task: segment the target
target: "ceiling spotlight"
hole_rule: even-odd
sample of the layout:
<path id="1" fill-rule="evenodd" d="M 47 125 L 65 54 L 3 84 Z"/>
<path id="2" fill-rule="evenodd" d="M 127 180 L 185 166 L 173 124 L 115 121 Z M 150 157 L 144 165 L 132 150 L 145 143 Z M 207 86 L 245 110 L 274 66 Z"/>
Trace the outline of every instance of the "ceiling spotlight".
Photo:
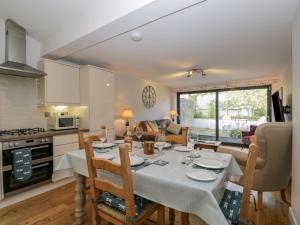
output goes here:
<path id="1" fill-rule="evenodd" d="M 194 68 L 196 69 L 193 69 L 187 72 L 186 76 L 189 78 L 193 76 L 191 75 L 197 74 L 201 74 L 201 76 L 205 77 L 206 75 L 206 74 L 203 69 L 199 68 Z"/>
<path id="2" fill-rule="evenodd" d="M 192 76 L 193 75 L 193 71 L 189 71 L 187 74 L 187 76 L 188 78 Z"/>
<path id="3" fill-rule="evenodd" d="M 134 41 L 138 42 L 142 40 L 142 36 L 140 32 L 136 31 L 134 31 L 131 35 L 131 40 Z"/>

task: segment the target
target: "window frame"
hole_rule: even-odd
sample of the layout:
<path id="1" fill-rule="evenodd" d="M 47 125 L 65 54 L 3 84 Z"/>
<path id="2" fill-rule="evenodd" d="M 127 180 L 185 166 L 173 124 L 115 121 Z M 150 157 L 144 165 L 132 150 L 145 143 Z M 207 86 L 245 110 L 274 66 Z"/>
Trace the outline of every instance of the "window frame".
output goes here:
<path id="1" fill-rule="evenodd" d="M 197 90 L 181 92 L 177 92 L 176 98 L 178 115 L 180 115 L 180 95 L 187 94 L 208 93 L 215 93 L 216 95 L 216 107 L 215 105 L 216 113 L 216 131 L 215 135 L 216 141 L 220 141 L 219 132 L 219 96 L 220 92 L 233 91 L 246 90 L 263 89 L 267 89 L 267 121 L 270 122 L 272 121 L 272 108 L 271 103 L 272 89 L 272 85 L 258 85 L 256 86 L 237 87 L 231 88 L 215 89 L 201 90 Z M 229 142 L 222 142 L 222 144 L 241 146 L 243 145 L 241 144 Z M 177 121 L 180 125 L 180 116 L 177 117 Z"/>

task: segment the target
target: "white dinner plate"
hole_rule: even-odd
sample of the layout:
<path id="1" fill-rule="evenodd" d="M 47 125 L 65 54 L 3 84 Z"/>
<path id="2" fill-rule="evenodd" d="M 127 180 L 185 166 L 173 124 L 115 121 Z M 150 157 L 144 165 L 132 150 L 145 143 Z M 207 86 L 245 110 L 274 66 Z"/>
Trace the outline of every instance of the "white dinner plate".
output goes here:
<path id="1" fill-rule="evenodd" d="M 125 143 L 124 140 L 115 140 L 114 143 L 117 144 L 124 144 Z"/>
<path id="2" fill-rule="evenodd" d="M 109 160 L 111 160 L 115 158 L 115 156 L 109 153 L 96 153 L 98 152 L 94 153 L 95 157 L 97 158 L 101 158 Z"/>
<path id="3" fill-rule="evenodd" d="M 188 178 L 198 181 L 213 181 L 217 179 L 217 174 L 211 171 L 209 171 L 198 169 L 199 170 L 195 170 L 187 172 L 186 175 Z"/>
<path id="4" fill-rule="evenodd" d="M 223 161 L 215 159 L 207 158 L 202 158 L 202 157 L 199 159 L 194 161 L 194 164 L 198 166 L 212 169 L 221 169 L 225 168 L 225 163 Z"/>
<path id="5" fill-rule="evenodd" d="M 189 152 L 193 149 L 186 147 L 188 146 L 175 146 L 175 148 L 173 148 L 177 151 L 182 152 Z"/>
<path id="6" fill-rule="evenodd" d="M 109 149 L 105 148 L 94 148 L 94 152 L 100 153 L 104 153 L 109 152 Z"/>
<path id="7" fill-rule="evenodd" d="M 144 163 L 144 159 L 140 157 L 135 156 L 131 156 L 130 159 L 131 166 L 136 166 L 141 164 Z M 114 162 L 119 163 L 120 163 L 120 159 L 119 158 L 115 158 L 117 159 L 113 160 Z"/>
<path id="8" fill-rule="evenodd" d="M 155 143 L 154 147 L 157 148 L 160 146 L 163 148 L 167 148 L 171 147 L 171 143 L 165 142 L 155 142 Z"/>
<path id="9" fill-rule="evenodd" d="M 95 143 L 91 146 L 94 148 L 111 148 L 111 147 L 115 146 L 115 143 Z"/>

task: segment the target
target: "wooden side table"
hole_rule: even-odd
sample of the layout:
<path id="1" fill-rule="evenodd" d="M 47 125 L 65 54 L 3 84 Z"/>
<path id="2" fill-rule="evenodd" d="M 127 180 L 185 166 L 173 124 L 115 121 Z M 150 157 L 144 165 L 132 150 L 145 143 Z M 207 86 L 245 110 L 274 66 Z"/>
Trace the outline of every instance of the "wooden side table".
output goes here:
<path id="1" fill-rule="evenodd" d="M 217 142 L 219 141 L 213 142 L 208 142 L 202 141 L 204 142 L 199 142 L 194 144 L 194 149 L 195 149 L 199 148 L 200 150 L 203 149 L 211 149 L 215 151 L 216 152 L 218 148 L 222 143 L 223 142 Z"/>

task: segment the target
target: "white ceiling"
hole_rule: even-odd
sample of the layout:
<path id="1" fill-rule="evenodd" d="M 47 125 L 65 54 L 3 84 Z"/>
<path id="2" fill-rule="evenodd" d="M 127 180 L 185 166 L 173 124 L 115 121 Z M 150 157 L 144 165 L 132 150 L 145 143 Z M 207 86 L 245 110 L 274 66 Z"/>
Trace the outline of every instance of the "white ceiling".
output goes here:
<path id="1" fill-rule="evenodd" d="M 132 75 L 151 80 L 173 87 L 193 86 L 206 83 L 224 82 L 232 80 L 249 79 L 276 76 L 290 65 L 291 55 L 291 22 L 298 4 L 300 0 L 263 0 L 209 0 L 203 3 L 194 5 L 183 10 L 179 9 L 201 1 L 193 0 L 180 1 L 176 0 L 157 0 L 97 30 L 90 35 L 86 35 L 73 42 L 49 52 L 47 54 L 83 64 L 91 64 L 108 68 L 113 70 L 120 74 Z M 97 12 L 94 1 L 83 10 L 79 9 L 83 1 L 76 0 L 76 7 L 69 9 L 65 4 L 62 8 L 54 6 L 52 1 L 42 1 L 26 0 L 32 2 L 36 2 L 39 8 L 49 8 L 49 14 L 46 10 L 28 19 L 26 13 L 16 4 L 26 1 L 9 0 L 5 1 L 1 0 L 0 15 L 5 12 L 32 33 L 42 39 L 41 43 L 45 45 L 46 37 L 66 27 L 70 23 L 75 23 L 76 15 L 81 15 L 81 19 Z M 198 65 L 206 70 L 207 77 L 195 76 L 189 79 L 184 76 L 185 71 Z M 125 32 L 141 25 L 144 25 L 137 29 L 142 35 L 144 39 L 140 42 L 134 42 L 130 40 L 131 32 Z M 120 6 L 114 1 L 101 2 L 104 10 L 99 12 L 110 15 L 113 5 L 115 10 Z M 3 8 L 2 3 L 15 3 L 13 11 L 9 7 Z M 164 17 L 164 16 L 178 10 L 178 12 Z M 59 0 L 54 0 L 57 4 L 61 4 Z"/>
<path id="2" fill-rule="evenodd" d="M 5 19 L 10 18 L 27 29 L 27 32 L 32 36 L 43 43 L 51 39 L 56 38 L 66 31 L 73 34 L 74 30 L 78 32 L 79 31 L 90 32 L 122 16 L 147 4 L 153 0 L 102 0 L 39 0 L 0 0 L 0 18 Z"/>
<path id="3" fill-rule="evenodd" d="M 241 79 L 251 79 L 278 75 L 290 65 L 291 55 L 291 23 L 298 0 L 255 0 L 251 1 L 247 0 L 208 0 L 208 1 L 156 21 L 136 30 L 142 33 L 143 38 L 142 42 L 134 42 L 130 40 L 131 32 L 122 35 L 67 56 L 66 58 L 83 64 L 88 63 L 109 68 L 119 73 L 137 76 L 147 79 L 153 80 L 171 87 L 194 86 L 198 84 L 220 82 Z M 185 71 L 196 66 L 206 69 L 207 77 L 195 76 L 187 79 L 184 75 Z"/>

